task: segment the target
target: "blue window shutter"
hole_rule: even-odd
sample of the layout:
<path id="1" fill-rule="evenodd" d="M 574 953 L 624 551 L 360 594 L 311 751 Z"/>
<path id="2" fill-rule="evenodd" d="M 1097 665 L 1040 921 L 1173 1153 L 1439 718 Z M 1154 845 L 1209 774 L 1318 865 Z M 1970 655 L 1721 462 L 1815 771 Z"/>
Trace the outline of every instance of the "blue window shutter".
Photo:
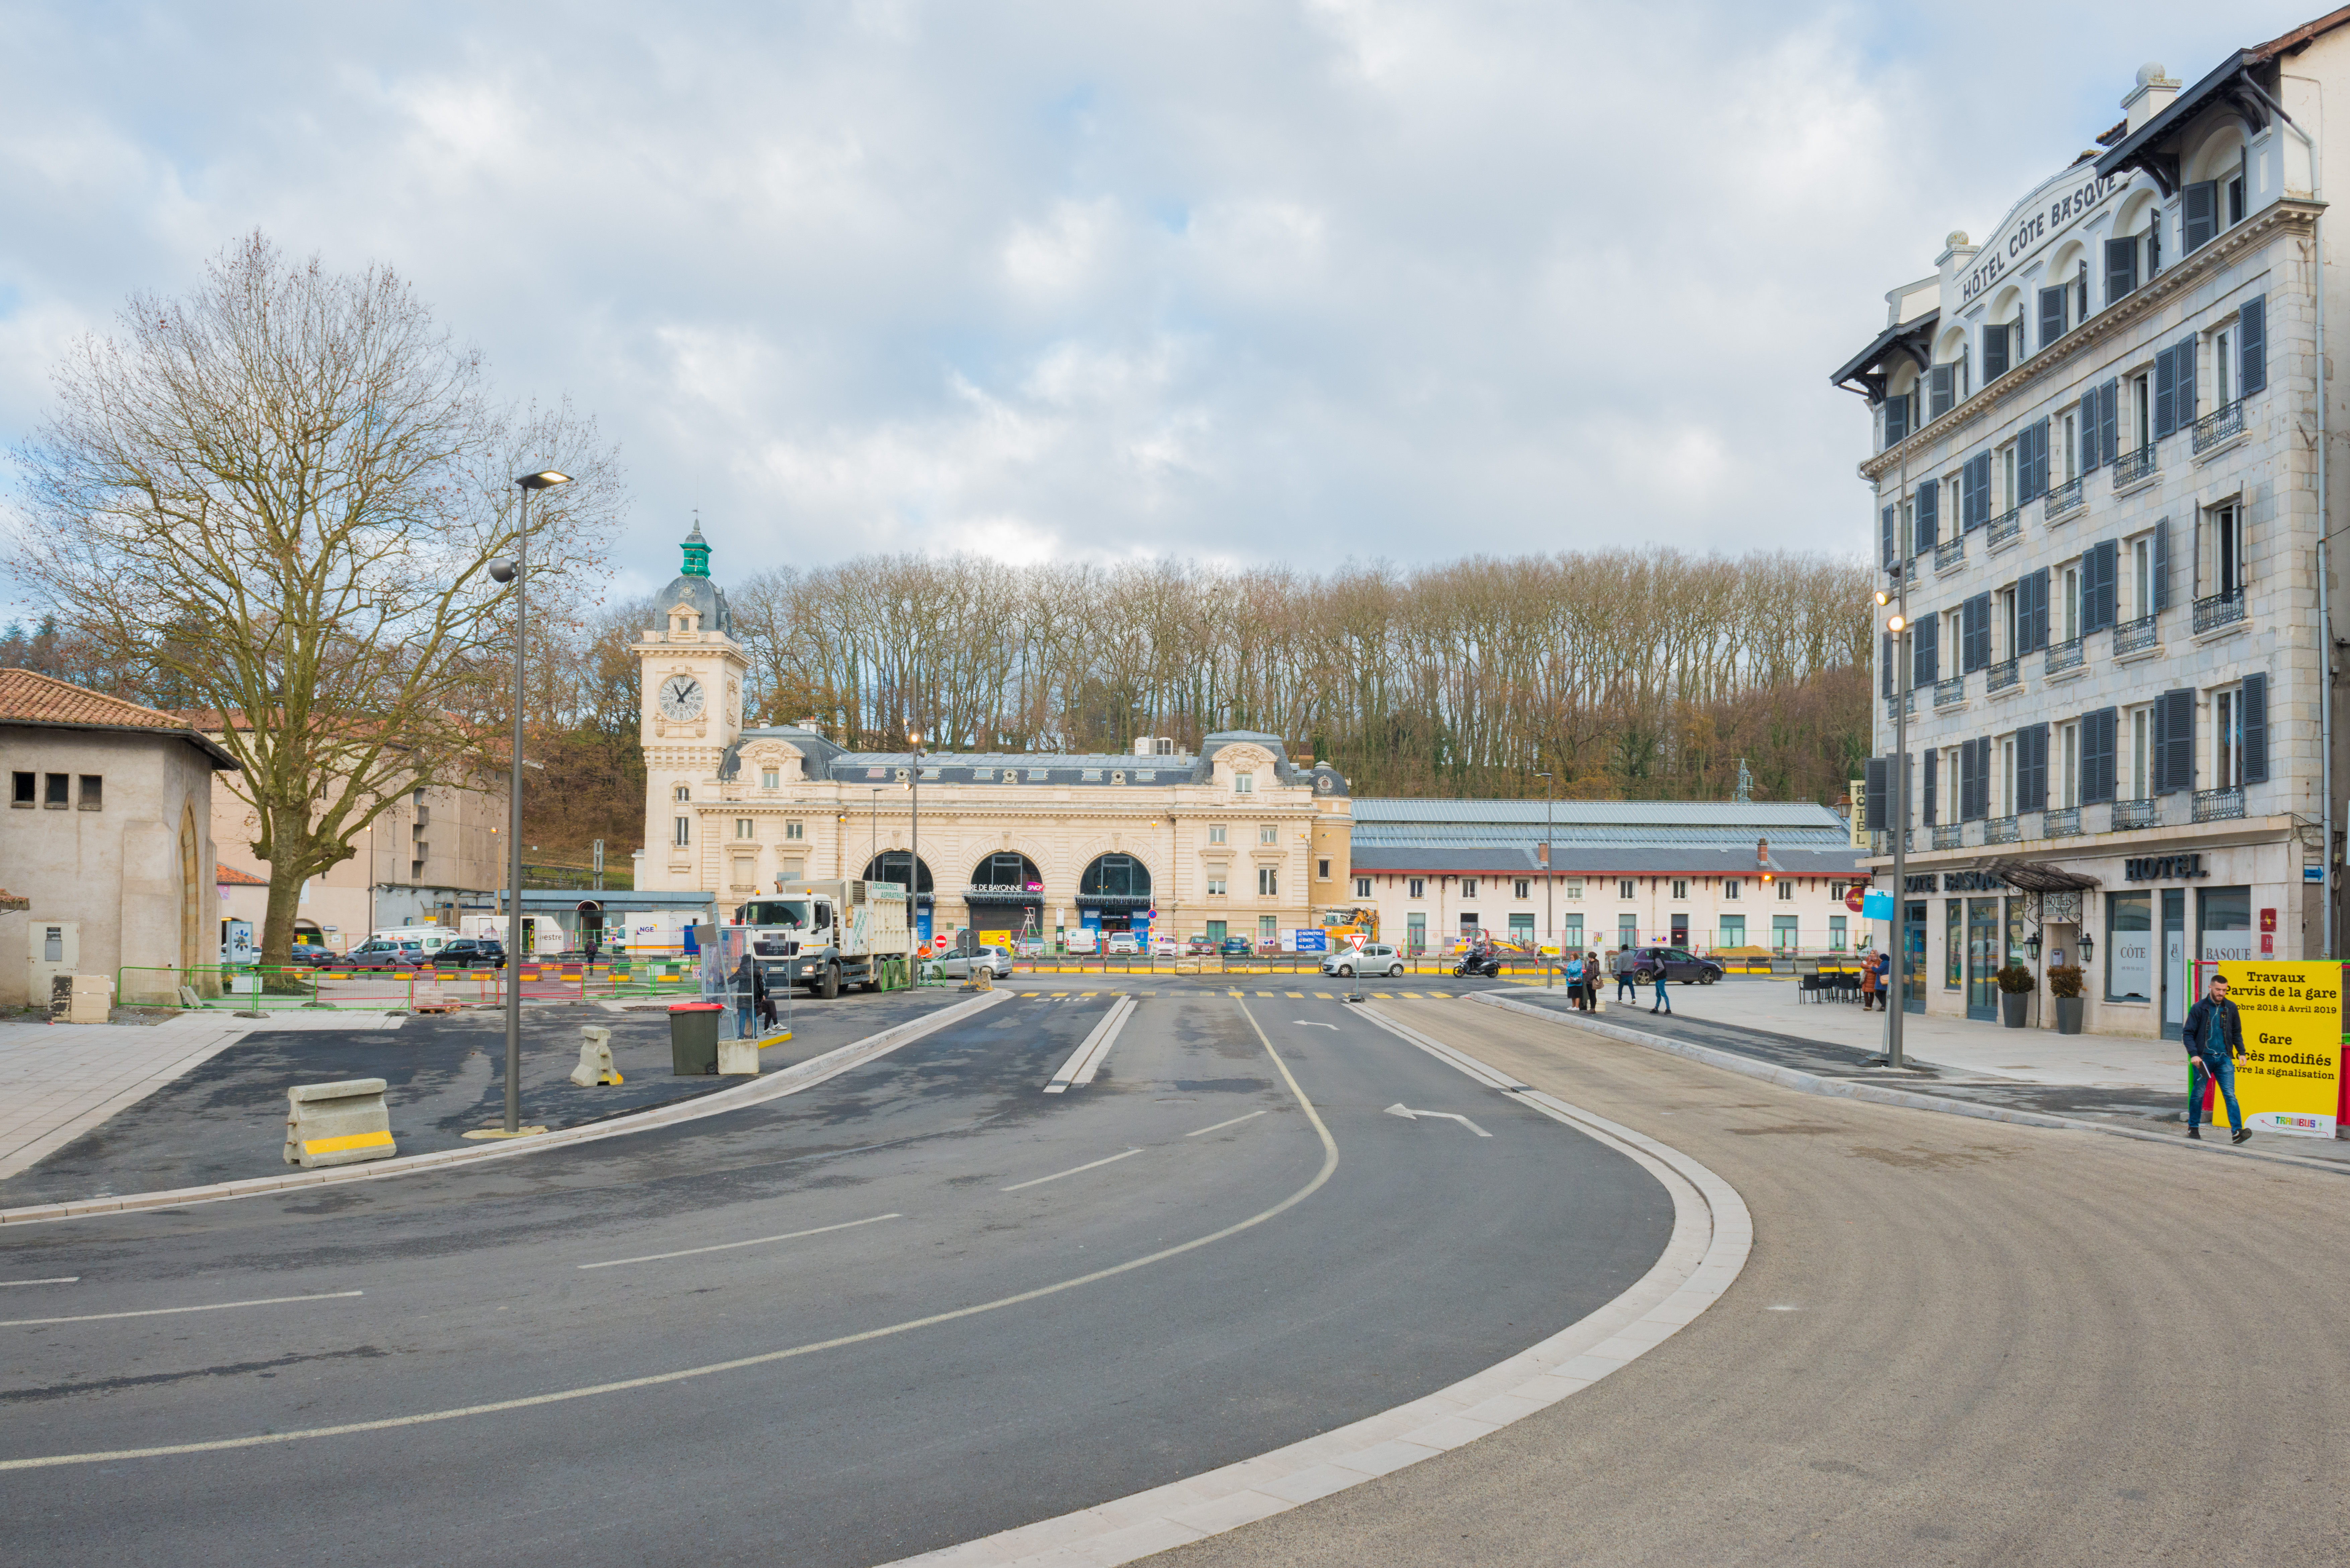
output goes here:
<path id="1" fill-rule="evenodd" d="M 2152 612 L 2158 613 L 2168 608 L 2170 602 L 2168 519 L 2165 518 L 2157 522 L 2152 546 Z"/>
<path id="2" fill-rule="evenodd" d="M 1889 447 L 1905 439 L 1908 432 L 1908 400 L 1906 395 L 1887 399 L 1882 406 L 1884 421 L 1885 445 Z"/>
<path id="3" fill-rule="evenodd" d="M 1939 615 L 1928 614 L 1913 624 L 1913 685 L 1921 688 L 1935 684 L 1939 680 Z"/>
<path id="4" fill-rule="evenodd" d="M 2049 490 L 2051 421 L 2043 418 L 2027 430 L 2031 441 L 2032 460 L 2024 480 L 2022 499 L 2029 501 L 2044 497 Z"/>
<path id="5" fill-rule="evenodd" d="M 2266 783 L 2268 779 L 2268 729 L 2265 672 L 2255 672 L 2243 677 L 2241 699 L 2241 776 L 2246 784 Z"/>
<path id="6" fill-rule="evenodd" d="M 2106 302 L 2109 307 L 2134 291 L 2137 285 L 2137 265 L 2138 245 L 2136 237 L 2108 240 L 2105 244 L 2106 269 Z"/>
<path id="7" fill-rule="evenodd" d="M 1972 514 L 1968 523 L 1969 529 L 1983 527 L 1990 520 L 1991 452 L 1985 451 L 1972 460 L 1970 465 L 1972 486 Z"/>
<path id="8" fill-rule="evenodd" d="M 2239 336 L 2240 371 L 2238 387 L 2239 396 L 2245 396 L 2265 389 L 2265 302 L 2264 296 L 2244 301 L 2240 307 Z"/>
<path id="9" fill-rule="evenodd" d="M 1896 695 L 1895 683 L 1896 679 L 1894 633 L 1881 632 L 1881 696 L 1890 699 Z"/>
<path id="10" fill-rule="evenodd" d="M 2084 633 L 2115 626 L 2117 618 L 2117 541 L 2106 540 L 2094 546 L 2087 554 L 2087 581 L 2085 586 Z"/>
<path id="11" fill-rule="evenodd" d="M 2113 461 L 2118 454 L 2118 379 L 2103 384 L 2097 390 L 2097 440 L 2100 462 Z"/>
<path id="12" fill-rule="evenodd" d="M 2045 649 L 2049 627 L 2048 607 L 2048 570 L 2043 568 L 2018 579 L 2019 654 L 2038 651 Z"/>
<path id="13" fill-rule="evenodd" d="M 2169 794 L 2192 790 L 2194 774 L 2194 690 L 2186 689 L 2163 692 L 2156 702 L 2157 739 L 2156 794 Z"/>
<path id="14" fill-rule="evenodd" d="M 1962 610 L 1964 641 L 1961 673 L 1970 673 L 1989 665 L 1991 618 L 1990 596 L 1987 592 L 1965 600 Z"/>
<path id="15" fill-rule="evenodd" d="M 2085 714 L 2081 722 L 2082 744 L 2080 797 L 2085 804 L 2099 804 L 2110 801 L 2114 795 L 2116 772 L 2116 709 L 2107 708 Z"/>
<path id="16" fill-rule="evenodd" d="M 2182 193 L 2182 235 L 2184 251 L 2191 253 L 2211 240 L 2217 232 L 2216 218 L 2217 181 L 2206 181 L 2185 185 Z"/>
<path id="17" fill-rule="evenodd" d="M 2006 372 L 2009 368 L 2009 329 L 2004 323 L 1987 323 L 1982 331 L 1982 351 L 1983 379 L 1986 385 Z"/>
<path id="18" fill-rule="evenodd" d="M 2197 346 L 2195 338 L 2191 336 L 2172 348 L 2178 387 L 2175 414 L 2177 429 L 2190 429 L 2197 421 L 2197 379 L 2196 375 Z"/>
<path id="19" fill-rule="evenodd" d="M 2039 345 L 2043 349 L 2054 343 L 2065 331 L 2065 289 L 2060 286 L 2039 290 Z"/>
<path id="20" fill-rule="evenodd" d="M 2157 439 L 2172 434 L 2177 427 L 2177 399 L 2176 348 L 2167 348 L 2157 352 L 2154 368 L 2154 393 L 2153 432 Z"/>
<path id="21" fill-rule="evenodd" d="M 1923 753 L 1922 782 L 1922 823 L 1928 826 L 1938 824 L 1938 753 L 1929 750 Z"/>
<path id="22" fill-rule="evenodd" d="M 1890 829 L 1887 798 L 1887 759 L 1882 756 L 1866 759 L 1865 773 L 1865 827 L 1871 831 L 1885 831 Z"/>
<path id="23" fill-rule="evenodd" d="M 1898 564 L 1898 505 L 1886 505 L 1881 512 L 1882 566 L 1888 571 Z"/>
<path id="24" fill-rule="evenodd" d="M 1941 487 L 1939 480 L 1932 480 L 1919 486 L 1915 494 L 1914 537 L 1912 541 L 1913 556 L 1931 549 L 1937 545 L 1939 500 Z"/>
<path id="25" fill-rule="evenodd" d="M 1953 363 L 1933 366 L 1929 375 L 1929 397 L 1928 418 L 1929 421 L 1948 412 L 1953 405 L 1956 367 Z"/>
<path id="26" fill-rule="evenodd" d="M 2020 811 L 2043 811 L 2046 805 L 2048 725 L 2042 723 L 2021 730 L 2018 734 L 2018 806 Z"/>

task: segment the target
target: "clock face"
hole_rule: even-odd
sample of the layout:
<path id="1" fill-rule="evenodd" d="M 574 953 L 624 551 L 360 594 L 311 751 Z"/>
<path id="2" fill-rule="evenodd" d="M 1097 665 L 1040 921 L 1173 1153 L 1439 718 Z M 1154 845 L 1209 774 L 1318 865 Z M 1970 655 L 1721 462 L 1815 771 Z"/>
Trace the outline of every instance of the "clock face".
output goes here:
<path id="1" fill-rule="evenodd" d="M 660 687 L 658 695 L 659 707 L 663 714 L 673 721 L 690 721 L 702 715 L 704 704 L 704 693 L 701 683 L 691 676 L 680 675 L 669 678 Z"/>

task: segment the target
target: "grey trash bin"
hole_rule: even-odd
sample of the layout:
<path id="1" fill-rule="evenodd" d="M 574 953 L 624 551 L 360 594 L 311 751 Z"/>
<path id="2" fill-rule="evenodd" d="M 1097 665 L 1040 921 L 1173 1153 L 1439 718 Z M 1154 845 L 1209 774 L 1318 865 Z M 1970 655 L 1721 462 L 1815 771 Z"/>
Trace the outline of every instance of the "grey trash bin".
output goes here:
<path id="1" fill-rule="evenodd" d="M 670 1007 L 673 1075 L 714 1075 L 718 1069 L 718 1037 L 723 1004 L 715 1002 L 682 1002 Z"/>

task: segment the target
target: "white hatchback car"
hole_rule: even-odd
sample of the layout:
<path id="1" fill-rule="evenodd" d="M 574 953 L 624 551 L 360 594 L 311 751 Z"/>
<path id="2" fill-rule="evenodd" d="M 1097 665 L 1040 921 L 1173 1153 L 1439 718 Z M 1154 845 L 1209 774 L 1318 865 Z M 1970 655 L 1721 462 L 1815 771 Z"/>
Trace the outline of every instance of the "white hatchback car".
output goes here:
<path id="1" fill-rule="evenodd" d="M 1372 943 L 1365 946 L 1358 954 L 1350 947 L 1326 955 L 1321 966 L 1321 973 L 1350 978 L 1357 974 L 1399 977 L 1404 972 L 1404 961 L 1392 946 Z"/>
<path id="2" fill-rule="evenodd" d="M 1112 956 L 1140 956 L 1141 948 L 1137 938 L 1132 932 L 1113 932 L 1107 937 L 1106 953 Z"/>

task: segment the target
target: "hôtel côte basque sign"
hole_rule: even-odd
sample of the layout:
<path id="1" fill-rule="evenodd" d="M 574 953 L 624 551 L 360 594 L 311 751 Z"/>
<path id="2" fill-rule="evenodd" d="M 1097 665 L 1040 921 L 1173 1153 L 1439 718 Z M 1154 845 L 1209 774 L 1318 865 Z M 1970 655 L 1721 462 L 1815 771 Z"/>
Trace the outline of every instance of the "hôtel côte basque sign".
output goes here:
<path id="1" fill-rule="evenodd" d="M 2113 177 L 2085 179 L 2042 206 L 2028 211 L 1987 246 L 1960 284 L 1960 304 L 1971 302 L 1979 294 L 2072 224 L 2084 218 L 2129 182 L 2130 174 Z"/>

